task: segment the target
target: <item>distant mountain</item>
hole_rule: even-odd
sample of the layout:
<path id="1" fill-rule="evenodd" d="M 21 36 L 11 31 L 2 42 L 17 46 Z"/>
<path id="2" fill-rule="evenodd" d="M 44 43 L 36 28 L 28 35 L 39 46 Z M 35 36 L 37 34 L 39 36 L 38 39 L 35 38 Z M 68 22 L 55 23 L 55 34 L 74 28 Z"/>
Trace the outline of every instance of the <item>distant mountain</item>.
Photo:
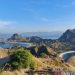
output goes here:
<path id="1" fill-rule="evenodd" d="M 30 37 L 35 36 L 45 39 L 57 39 L 61 36 L 63 32 L 57 31 L 55 32 L 27 32 L 20 34 L 22 37 Z M 9 38 L 14 34 L 12 33 L 0 33 L 0 40 L 5 40 Z"/>
<path id="2" fill-rule="evenodd" d="M 37 36 L 44 39 L 57 39 L 61 36 L 63 32 L 57 31 L 55 32 L 27 32 L 22 34 L 23 37 L 26 37 Z"/>
<path id="3" fill-rule="evenodd" d="M 63 35 L 58 39 L 61 41 L 74 43 L 75 41 L 75 29 L 70 30 L 72 29 L 68 29 L 67 31 L 63 33 Z"/>
<path id="4" fill-rule="evenodd" d="M 29 37 L 29 42 L 41 42 L 43 39 L 39 37 L 35 36 L 31 36 L 33 37 Z"/>
<path id="5" fill-rule="evenodd" d="M 50 42 L 54 40 L 50 39 L 44 39 L 36 36 L 32 36 L 28 38 L 25 39 L 29 39 L 27 41 L 29 42 L 36 43 L 40 44 Z"/>
<path id="6" fill-rule="evenodd" d="M 24 37 L 16 33 L 14 34 L 9 38 L 6 40 L 11 41 L 15 41 L 22 42 L 26 42 L 39 43 L 40 44 L 41 43 L 45 43 L 53 41 L 50 39 L 44 39 L 40 37 L 36 36 Z"/>

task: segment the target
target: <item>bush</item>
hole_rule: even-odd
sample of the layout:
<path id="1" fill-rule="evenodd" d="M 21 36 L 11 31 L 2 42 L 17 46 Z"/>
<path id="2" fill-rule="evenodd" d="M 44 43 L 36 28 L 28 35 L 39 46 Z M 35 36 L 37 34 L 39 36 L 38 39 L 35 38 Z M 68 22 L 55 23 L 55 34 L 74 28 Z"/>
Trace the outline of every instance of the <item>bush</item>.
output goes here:
<path id="1" fill-rule="evenodd" d="M 15 50 L 15 51 L 10 53 L 10 60 L 11 58 L 10 63 L 11 67 L 14 69 L 27 68 L 34 67 L 34 64 L 36 63 L 34 63 L 32 54 L 27 50 L 24 50 L 23 48 L 19 48 L 21 49 Z M 31 67 L 31 65 L 32 65 L 32 66 Z"/>
<path id="2" fill-rule="evenodd" d="M 36 65 L 34 61 L 32 61 L 30 65 L 31 70 L 32 69 L 35 69 L 36 67 Z"/>

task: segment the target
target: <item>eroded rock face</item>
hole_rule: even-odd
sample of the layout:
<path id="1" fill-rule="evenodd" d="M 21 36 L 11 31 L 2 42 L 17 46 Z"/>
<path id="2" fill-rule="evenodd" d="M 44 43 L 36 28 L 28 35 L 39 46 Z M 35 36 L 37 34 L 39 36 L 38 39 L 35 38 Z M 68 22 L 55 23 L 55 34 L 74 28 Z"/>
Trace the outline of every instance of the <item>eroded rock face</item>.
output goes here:
<path id="1" fill-rule="evenodd" d="M 75 42 L 75 29 L 69 30 L 71 29 L 68 30 L 64 33 L 63 34 L 59 39 L 60 41 L 69 42 Z"/>
<path id="2" fill-rule="evenodd" d="M 38 57 L 43 53 L 47 54 L 48 56 L 51 55 L 56 55 L 53 50 L 49 47 L 42 45 L 38 46 L 34 46 L 26 48 L 28 50 L 35 56 L 39 56 Z"/>

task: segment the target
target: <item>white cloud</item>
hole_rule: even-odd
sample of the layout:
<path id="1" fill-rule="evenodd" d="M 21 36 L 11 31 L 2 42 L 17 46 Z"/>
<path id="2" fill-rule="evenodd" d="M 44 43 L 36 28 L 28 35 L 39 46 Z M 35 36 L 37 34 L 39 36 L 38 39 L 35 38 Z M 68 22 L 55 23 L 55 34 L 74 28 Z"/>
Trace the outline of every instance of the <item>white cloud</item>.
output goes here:
<path id="1" fill-rule="evenodd" d="M 0 29 L 3 28 L 4 28 L 16 23 L 17 22 L 12 21 L 8 21 L 0 20 Z"/>
<path id="2" fill-rule="evenodd" d="M 15 21 L 11 21 L 7 20 L 9 21 L 5 20 L 0 20 L 0 32 L 5 32 L 3 33 L 8 32 L 8 33 L 12 32 L 16 32 L 17 28 L 16 29 L 17 22 Z"/>

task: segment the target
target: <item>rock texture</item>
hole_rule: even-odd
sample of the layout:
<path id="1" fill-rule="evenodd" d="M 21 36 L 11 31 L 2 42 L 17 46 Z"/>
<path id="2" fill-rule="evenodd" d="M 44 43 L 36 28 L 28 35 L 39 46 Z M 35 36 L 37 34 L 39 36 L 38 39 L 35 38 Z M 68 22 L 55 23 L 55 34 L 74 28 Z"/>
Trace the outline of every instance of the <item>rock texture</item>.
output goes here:
<path id="1" fill-rule="evenodd" d="M 68 30 L 64 33 L 63 34 L 59 39 L 60 41 L 69 42 L 73 42 L 71 43 L 75 42 L 75 29 L 69 30 L 71 29 Z"/>

